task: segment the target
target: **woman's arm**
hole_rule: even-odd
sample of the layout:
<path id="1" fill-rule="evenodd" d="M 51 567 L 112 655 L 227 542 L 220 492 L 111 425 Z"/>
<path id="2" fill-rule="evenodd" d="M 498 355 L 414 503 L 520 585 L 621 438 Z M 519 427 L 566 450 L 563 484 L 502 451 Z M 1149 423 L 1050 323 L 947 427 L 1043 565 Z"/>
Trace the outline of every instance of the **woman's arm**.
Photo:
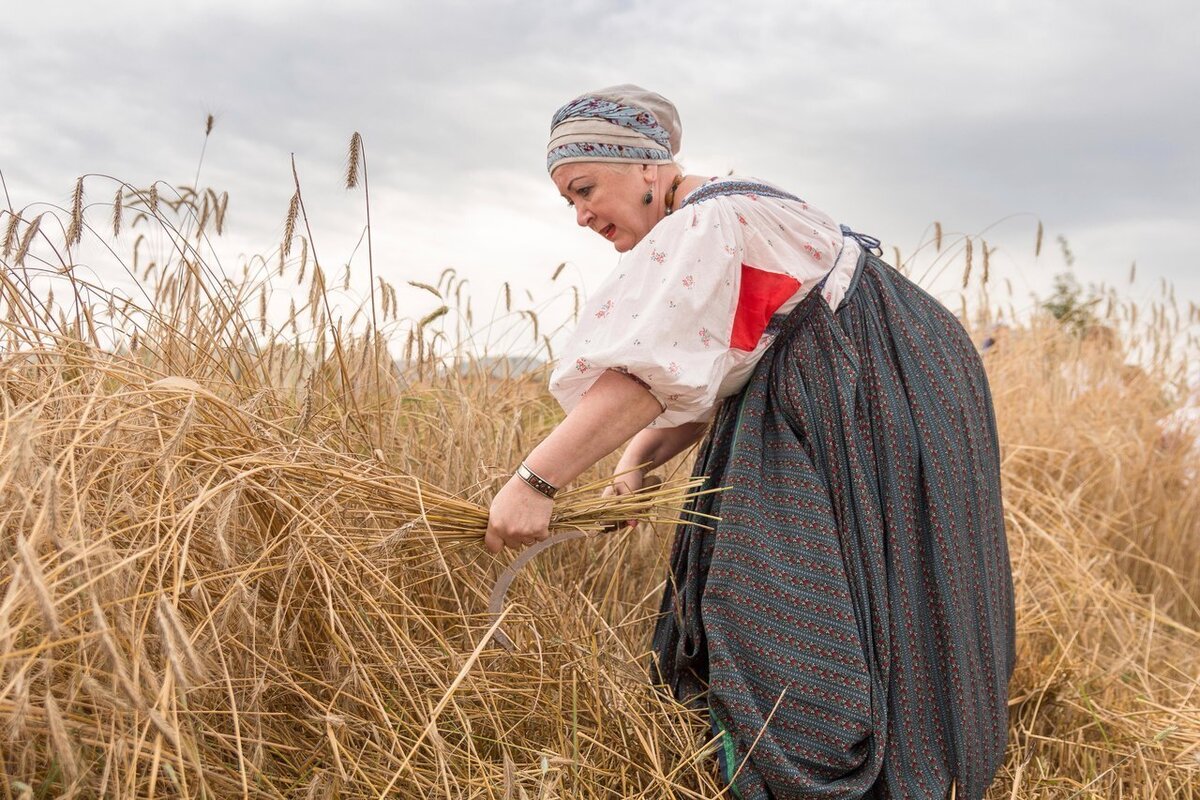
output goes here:
<path id="1" fill-rule="evenodd" d="M 555 486 L 565 485 L 644 428 L 662 412 L 660 404 L 646 388 L 628 376 L 609 370 L 600 376 L 573 410 L 524 460 L 530 469 Z M 485 546 L 493 553 L 498 552 L 506 545 L 515 547 L 541 540 L 547 535 L 552 502 L 515 475 L 498 493 L 491 504 Z"/>
<path id="2" fill-rule="evenodd" d="M 531 469 L 556 486 L 564 486 L 604 457 L 613 452 L 662 413 L 662 407 L 650 392 L 636 380 L 619 372 L 608 370 L 599 377 L 578 404 L 547 438 L 531 451 L 525 462 Z"/>
<path id="3" fill-rule="evenodd" d="M 708 427 L 706 422 L 694 422 L 671 428 L 658 429 L 647 428 L 638 433 L 626 448 L 614 471 L 614 482 L 602 492 L 604 497 L 617 496 L 643 489 L 646 473 L 664 464 L 699 439 Z M 638 525 L 638 520 L 628 520 L 625 527 L 634 528 Z"/>
<path id="4" fill-rule="evenodd" d="M 707 429 L 708 422 L 693 422 L 670 428 L 645 428 L 632 439 L 622 455 L 614 471 L 617 476 L 613 489 L 606 490 L 606 494 L 621 494 L 639 489 L 645 474 L 662 465 L 697 441 Z M 641 464 L 647 465 L 642 470 L 633 472 Z"/>

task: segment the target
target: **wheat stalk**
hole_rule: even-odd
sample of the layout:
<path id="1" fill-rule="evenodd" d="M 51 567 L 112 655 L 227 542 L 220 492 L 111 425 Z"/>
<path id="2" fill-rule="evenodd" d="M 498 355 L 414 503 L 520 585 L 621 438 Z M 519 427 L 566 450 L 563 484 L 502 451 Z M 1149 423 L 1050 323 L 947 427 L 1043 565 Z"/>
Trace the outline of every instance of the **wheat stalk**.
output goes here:
<path id="1" fill-rule="evenodd" d="M 112 229 L 114 238 L 120 235 L 122 222 L 123 202 L 123 187 L 119 186 L 116 191 L 113 203 L 111 220 L 112 224 Z"/>
<path id="2" fill-rule="evenodd" d="M 66 235 L 67 246 L 77 244 L 81 241 L 83 225 L 84 176 L 80 176 L 77 180 L 73 191 L 70 222 Z"/>
<path id="3" fill-rule="evenodd" d="M 349 145 L 348 160 L 345 183 L 347 189 L 357 188 L 359 176 L 359 167 L 361 156 L 362 141 L 360 133 L 356 131 L 352 134 Z"/>
<path id="4" fill-rule="evenodd" d="M 281 244 L 281 261 L 288 256 L 291 250 L 292 242 L 295 232 L 295 227 L 299 210 L 299 192 L 295 191 L 291 197 L 287 214 L 285 220 L 285 225 L 282 243 Z"/>
<path id="5" fill-rule="evenodd" d="M 16 241 L 16 233 L 21 219 L 19 215 L 10 212 L 4 235 L 2 248 L 0 246 L 0 257 L 7 259 L 12 252 Z"/>
<path id="6" fill-rule="evenodd" d="M 969 236 L 965 238 L 965 266 L 962 281 L 962 288 L 967 289 L 972 268 L 973 250 L 973 243 Z"/>
<path id="7" fill-rule="evenodd" d="M 39 229 L 41 220 L 43 215 L 39 214 L 28 226 L 24 234 L 21 239 L 14 257 L 14 263 L 18 266 L 22 266 L 34 238 L 37 234 Z"/>

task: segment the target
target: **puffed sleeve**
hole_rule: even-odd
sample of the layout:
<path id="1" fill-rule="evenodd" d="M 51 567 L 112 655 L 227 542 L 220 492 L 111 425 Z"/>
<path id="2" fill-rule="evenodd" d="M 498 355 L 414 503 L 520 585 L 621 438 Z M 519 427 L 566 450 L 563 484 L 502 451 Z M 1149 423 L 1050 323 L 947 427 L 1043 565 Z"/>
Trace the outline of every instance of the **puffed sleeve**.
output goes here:
<path id="1" fill-rule="evenodd" d="M 652 425 L 670 427 L 708 418 L 717 402 L 719 386 L 740 355 L 729 350 L 738 296 L 738 277 L 744 249 L 744 234 L 736 214 L 719 201 L 690 205 L 666 218 L 623 257 L 618 266 L 582 308 L 580 321 L 565 347 L 550 380 L 550 390 L 568 413 L 606 369 L 626 372 L 646 386 L 664 409 Z"/>

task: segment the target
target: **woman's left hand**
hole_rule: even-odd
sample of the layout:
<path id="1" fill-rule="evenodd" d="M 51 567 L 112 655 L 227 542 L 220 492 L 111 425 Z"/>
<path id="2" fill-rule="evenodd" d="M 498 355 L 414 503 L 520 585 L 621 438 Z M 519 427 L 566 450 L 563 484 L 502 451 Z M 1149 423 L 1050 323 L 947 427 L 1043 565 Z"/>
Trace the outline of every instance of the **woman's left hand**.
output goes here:
<path id="1" fill-rule="evenodd" d="M 553 500 L 543 495 L 518 477 L 513 476 L 494 498 L 489 509 L 488 528 L 484 538 L 485 547 L 492 553 L 498 553 L 506 546 L 518 549 L 523 546 L 533 544 L 548 537 Z"/>

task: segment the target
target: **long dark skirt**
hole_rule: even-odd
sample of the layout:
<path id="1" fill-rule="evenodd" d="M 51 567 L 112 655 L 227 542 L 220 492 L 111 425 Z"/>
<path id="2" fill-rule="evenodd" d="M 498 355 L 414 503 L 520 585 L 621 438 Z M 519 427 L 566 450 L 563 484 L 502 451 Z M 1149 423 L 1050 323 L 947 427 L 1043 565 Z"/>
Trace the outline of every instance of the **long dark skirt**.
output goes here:
<path id="1" fill-rule="evenodd" d="M 867 255 L 836 314 L 815 290 L 790 314 L 744 390 L 723 404 L 694 470 L 727 490 L 700 499 L 693 510 L 719 516 L 711 531 L 692 524 L 679 529 L 655 640 L 654 679 L 689 704 L 707 708 L 719 746 L 720 769 L 734 796 L 745 798 L 945 798 L 955 781 L 958 798 L 980 799 L 1003 759 L 1007 728 L 1007 685 L 1015 661 L 1013 588 L 1001 503 L 997 436 L 989 388 L 977 351 L 958 321 L 938 302 L 882 261 Z"/>

